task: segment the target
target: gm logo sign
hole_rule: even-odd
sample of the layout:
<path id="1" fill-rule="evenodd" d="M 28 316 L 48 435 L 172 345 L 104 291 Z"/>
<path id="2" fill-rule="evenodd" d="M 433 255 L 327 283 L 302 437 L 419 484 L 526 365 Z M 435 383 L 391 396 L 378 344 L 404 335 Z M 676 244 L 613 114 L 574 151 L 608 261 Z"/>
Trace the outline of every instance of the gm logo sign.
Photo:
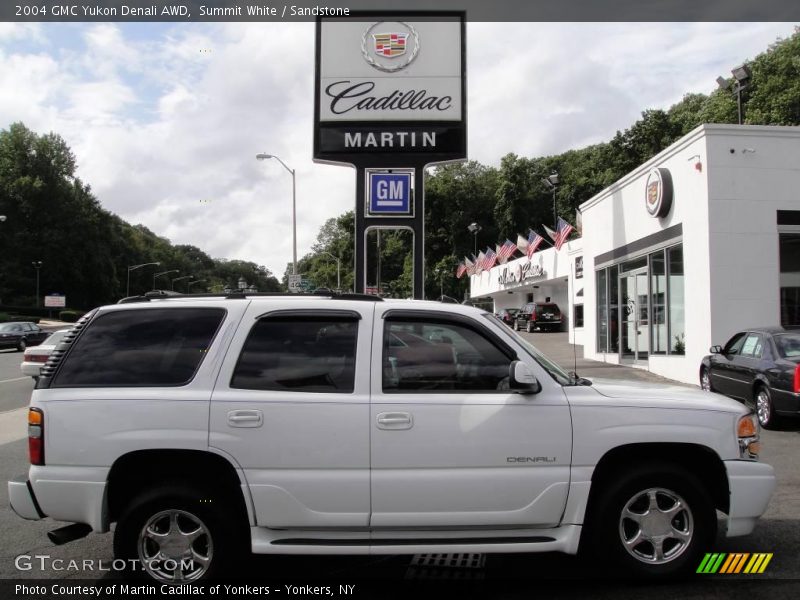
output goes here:
<path id="1" fill-rule="evenodd" d="M 407 169 L 387 171 L 371 170 L 366 170 L 367 200 L 368 211 L 370 215 L 385 216 L 413 216 L 413 186 L 414 170 Z"/>

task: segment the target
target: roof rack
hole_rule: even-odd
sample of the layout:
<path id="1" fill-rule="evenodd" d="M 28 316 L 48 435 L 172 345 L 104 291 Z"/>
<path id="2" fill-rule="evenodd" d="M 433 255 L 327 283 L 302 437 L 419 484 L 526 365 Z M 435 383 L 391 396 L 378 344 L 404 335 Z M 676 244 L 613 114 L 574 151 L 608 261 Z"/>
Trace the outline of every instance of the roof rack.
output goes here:
<path id="1" fill-rule="evenodd" d="M 273 292 L 252 292 L 241 290 L 233 290 L 227 293 L 206 293 L 184 294 L 168 290 L 152 290 L 141 295 L 122 298 L 116 303 L 121 304 L 141 302 L 148 302 L 152 300 L 164 300 L 186 298 L 212 298 L 241 299 L 253 297 L 328 297 L 333 299 L 380 302 L 384 301 L 381 297 L 367 294 L 346 293 L 340 293 L 324 288 L 319 288 L 309 293 Z"/>

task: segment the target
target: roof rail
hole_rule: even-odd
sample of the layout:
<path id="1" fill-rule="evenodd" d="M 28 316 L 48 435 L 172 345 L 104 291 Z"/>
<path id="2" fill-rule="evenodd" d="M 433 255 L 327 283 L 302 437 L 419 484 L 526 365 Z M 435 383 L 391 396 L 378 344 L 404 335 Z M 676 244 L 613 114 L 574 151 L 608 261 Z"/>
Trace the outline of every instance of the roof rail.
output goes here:
<path id="1" fill-rule="evenodd" d="M 317 288 L 314 292 L 308 293 L 274 292 L 250 292 L 243 290 L 233 290 L 227 293 L 207 293 L 185 294 L 167 290 L 152 290 L 141 295 L 126 297 L 119 300 L 118 304 L 142 302 L 148 302 L 152 300 L 167 300 L 179 298 L 210 298 L 243 299 L 253 297 L 327 297 L 334 299 L 361 301 L 383 301 L 382 297 L 366 294 L 346 293 L 338 293 L 325 288 Z"/>

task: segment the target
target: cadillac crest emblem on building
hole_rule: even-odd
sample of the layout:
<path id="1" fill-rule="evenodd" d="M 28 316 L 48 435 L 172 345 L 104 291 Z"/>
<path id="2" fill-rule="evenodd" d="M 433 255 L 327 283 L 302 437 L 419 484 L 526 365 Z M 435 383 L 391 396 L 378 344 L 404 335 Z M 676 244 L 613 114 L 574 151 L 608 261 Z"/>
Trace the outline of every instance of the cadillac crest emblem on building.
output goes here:
<path id="1" fill-rule="evenodd" d="M 646 202 L 646 208 L 649 214 L 653 217 L 664 217 L 669 213 L 673 198 L 673 191 L 671 175 L 670 171 L 665 168 L 653 168 L 648 176 L 645 184 Z"/>
<path id="2" fill-rule="evenodd" d="M 411 64 L 417 56 L 420 48 L 419 37 L 413 26 L 406 22 L 377 22 L 368 27 L 362 37 L 361 51 L 364 58 L 371 66 L 381 71 L 391 73 L 399 71 Z"/>

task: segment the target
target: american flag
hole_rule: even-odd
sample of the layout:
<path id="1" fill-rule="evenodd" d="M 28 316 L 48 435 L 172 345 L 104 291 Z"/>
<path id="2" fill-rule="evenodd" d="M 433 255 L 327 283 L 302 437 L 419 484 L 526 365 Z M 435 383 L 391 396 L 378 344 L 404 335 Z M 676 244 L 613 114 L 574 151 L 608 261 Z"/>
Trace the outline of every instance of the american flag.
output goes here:
<path id="1" fill-rule="evenodd" d="M 530 259 L 539 246 L 544 240 L 544 238 L 532 230 L 529 230 L 529 235 L 527 241 L 527 248 L 526 253 L 528 258 Z"/>
<path id="2" fill-rule="evenodd" d="M 475 273 L 480 274 L 484 270 L 484 266 L 485 256 L 482 250 L 478 255 L 476 259 L 475 266 Z"/>
<path id="3" fill-rule="evenodd" d="M 467 275 L 474 275 L 476 272 L 476 257 L 472 254 L 472 260 L 465 257 L 464 263 L 466 267 L 466 271 Z"/>
<path id="4" fill-rule="evenodd" d="M 558 251 L 567 239 L 573 230 L 573 226 L 568 223 L 559 217 L 557 223 L 557 231 L 555 232 L 554 243 L 556 250 Z"/>
<path id="5" fill-rule="evenodd" d="M 517 249 L 517 245 L 511 241 L 507 239 L 499 249 L 497 252 L 498 259 L 501 264 L 506 263 L 511 257 Z"/>
<path id="6" fill-rule="evenodd" d="M 497 255 L 491 248 L 487 248 L 484 259 L 484 269 L 488 271 L 490 269 L 494 266 L 497 260 Z"/>
<path id="7" fill-rule="evenodd" d="M 458 265 L 456 272 L 456 277 L 459 279 L 463 277 L 466 272 L 467 268 L 467 266 L 462 262 L 461 261 Z"/>

